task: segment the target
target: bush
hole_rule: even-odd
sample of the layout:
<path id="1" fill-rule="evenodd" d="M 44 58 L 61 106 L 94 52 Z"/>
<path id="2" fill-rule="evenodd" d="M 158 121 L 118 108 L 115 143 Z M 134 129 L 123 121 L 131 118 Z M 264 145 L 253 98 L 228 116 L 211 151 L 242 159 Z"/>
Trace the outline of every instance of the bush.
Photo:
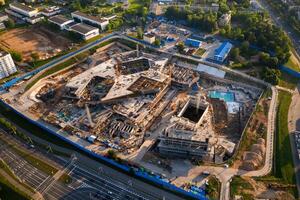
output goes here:
<path id="1" fill-rule="evenodd" d="M 109 158 L 116 160 L 117 158 L 117 153 L 113 150 L 108 150 L 108 152 L 107 153 Z"/>
<path id="2" fill-rule="evenodd" d="M 11 51 L 10 53 L 13 59 L 14 60 L 18 62 L 21 62 L 23 59 L 22 54 L 18 52 L 14 51 Z"/>
<path id="3" fill-rule="evenodd" d="M 264 69 L 262 74 L 262 78 L 266 81 L 274 85 L 277 85 L 278 84 L 280 79 L 281 73 L 279 70 L 275 69 L 271 69 L 267 67 L 267 68 Z"/>
<path id="4" fill-rule="evenodd" d="M 15 22 L 11 19 L 9 18 L 8 20 L 4 22 L 5 26 L 10 29 L 15 27 Z"/>

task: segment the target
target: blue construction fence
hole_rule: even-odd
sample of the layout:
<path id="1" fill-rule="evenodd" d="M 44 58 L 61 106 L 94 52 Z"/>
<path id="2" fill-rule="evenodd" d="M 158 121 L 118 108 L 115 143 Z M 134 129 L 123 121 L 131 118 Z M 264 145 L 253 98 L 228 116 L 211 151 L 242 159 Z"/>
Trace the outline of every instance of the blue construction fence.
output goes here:
<path id="1" fill-rule="evenodd" d="M 280 70 L 289 74 L 294 77 L 299 78 L 300 78 L 300 72 L 298 72 L 292 69 L 285 66 L 280 66 L 279 68 Z"/>
<path id="2" fill-rule="evenodd" d="M 113 166 L 117 169 L 118 169 L 122 172 L 131 173 L 129 172 L 133 169 L 131 167 L 127 165 L 121 164 L 109 158 L 100 155 L 93 152 L 74 142 L 64 137 L 52 130 L 42 124 L 38 122 L 33 120 L 25 115 L 19 112 L 11 106 L 5 102 L 1 100 L 0 99 L 0 104 L 4 105 L 6 108 L 33 124 L 37 126 L 48 133 L 54 135 L 67 143 L 72 145 L 79 150 L 84 152 L 88 154 L 90 156 L 98 159 L 104 163 Z M 185 196 L 185 197 L 200 200 L 208 200 L 208 198 L 204 195 L 206 194 L 200 193 L 190 192 L 176 186 L 161 179 L 149 174 L 148 173 L 144 171 L 139 169 L 140 170 L 134 170 L 134 175 L 142 180 L 147 181 L 153 183 L 156 185 L 166 189 L 172 192 Z"/>

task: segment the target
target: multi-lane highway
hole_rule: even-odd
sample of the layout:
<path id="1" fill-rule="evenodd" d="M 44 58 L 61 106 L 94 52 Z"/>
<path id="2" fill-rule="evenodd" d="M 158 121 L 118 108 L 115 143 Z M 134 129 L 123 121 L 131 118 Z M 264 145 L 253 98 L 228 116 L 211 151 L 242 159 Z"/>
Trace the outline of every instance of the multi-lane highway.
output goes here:
<path id="1" fill-rule="evenodd" d="M 107 199 L 124 200 L 122 199 L 143 200 L 156 200 L 160 199 L 173 200 L 181 200 L 185 199 L 174 194 L 148 184 L 115 170 L 92 159 L 78 153 L 75 154 L 77 158 L 75 162 L 70 162 L 70 159 L 58 157 L 51 157 L 51 161 L 55 163 L 59 170 L 65 170 L 65 173 L 71 177 L 72 181 L 69 185 L 53 178 L 56 174 L 48 174 L 38 169 L 29 163 L 25 159 L 9 148 L 9 146 L 0 140 L 0 157 L 6 162 L 16 175 L 18 177 L 34 189 L 45 197 L 45 199 L 76 199 L 80 200 L 88 194 L 92 196 L 92 199 L 103 199 L 103 194 L 106 200 Z M 73 151 L 52 145 L 53 149 L 70 153 L 74 153 Z M 12 136 L 7 136 L 7 134 L 0 133 L 5 138 L 12 140 Z M 29 151 L 33 153 L 38 152 L 37 149 L 30 149 Z M 30 135 L 31 138 L 36 141 L 35 136 Z M 38 142 L 42 142 L 42 140 L 38 140 Z M 45 145 L 48 144 L 45 140 Z"/>

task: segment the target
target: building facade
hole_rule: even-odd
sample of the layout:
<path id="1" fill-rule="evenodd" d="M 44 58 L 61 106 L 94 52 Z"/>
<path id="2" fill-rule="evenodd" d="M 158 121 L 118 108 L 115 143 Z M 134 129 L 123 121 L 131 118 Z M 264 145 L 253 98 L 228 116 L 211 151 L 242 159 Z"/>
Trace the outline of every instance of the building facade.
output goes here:
<path id="1" fill-rule="evenodd" d="M 16 72 L 17 72 L 17 69 L 10 54 L 6 52 L 0 51 L 0 79 L 7 77 Z"/>
<path id="2" fill-rule="evenodd" d="M 86 14 L 78 11 L 71 13 L 72 17 L 75 21 L 78 21 L 89 25 L 94 26 L 101 28 L 101 30 L 105 30 L 107 26 L 109 23 L 109 21 L 104 19 L 100 19 L 97 17 L 89 15 Z"/>

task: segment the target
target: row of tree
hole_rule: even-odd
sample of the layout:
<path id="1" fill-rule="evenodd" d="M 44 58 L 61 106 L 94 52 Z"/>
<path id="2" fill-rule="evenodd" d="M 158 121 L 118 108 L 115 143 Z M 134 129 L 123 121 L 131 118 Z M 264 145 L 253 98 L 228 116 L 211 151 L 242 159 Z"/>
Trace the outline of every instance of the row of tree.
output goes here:
<path id="1" fill-rule="evenodd" d="M 189 26 L 193 28 L 199 29 L 203 31 L 210 32 L 216 31 L 218 27 L 217 22 L 217 13 L 215 12 L 211 12 L 205 13 L 200 11 L 194 12 L 185 8 L 181 8 L 174 6 L 167 8 L 165 15 L 169 20 L 174 20 L 178 21 L 182 20 L 183 21 Z"/>

